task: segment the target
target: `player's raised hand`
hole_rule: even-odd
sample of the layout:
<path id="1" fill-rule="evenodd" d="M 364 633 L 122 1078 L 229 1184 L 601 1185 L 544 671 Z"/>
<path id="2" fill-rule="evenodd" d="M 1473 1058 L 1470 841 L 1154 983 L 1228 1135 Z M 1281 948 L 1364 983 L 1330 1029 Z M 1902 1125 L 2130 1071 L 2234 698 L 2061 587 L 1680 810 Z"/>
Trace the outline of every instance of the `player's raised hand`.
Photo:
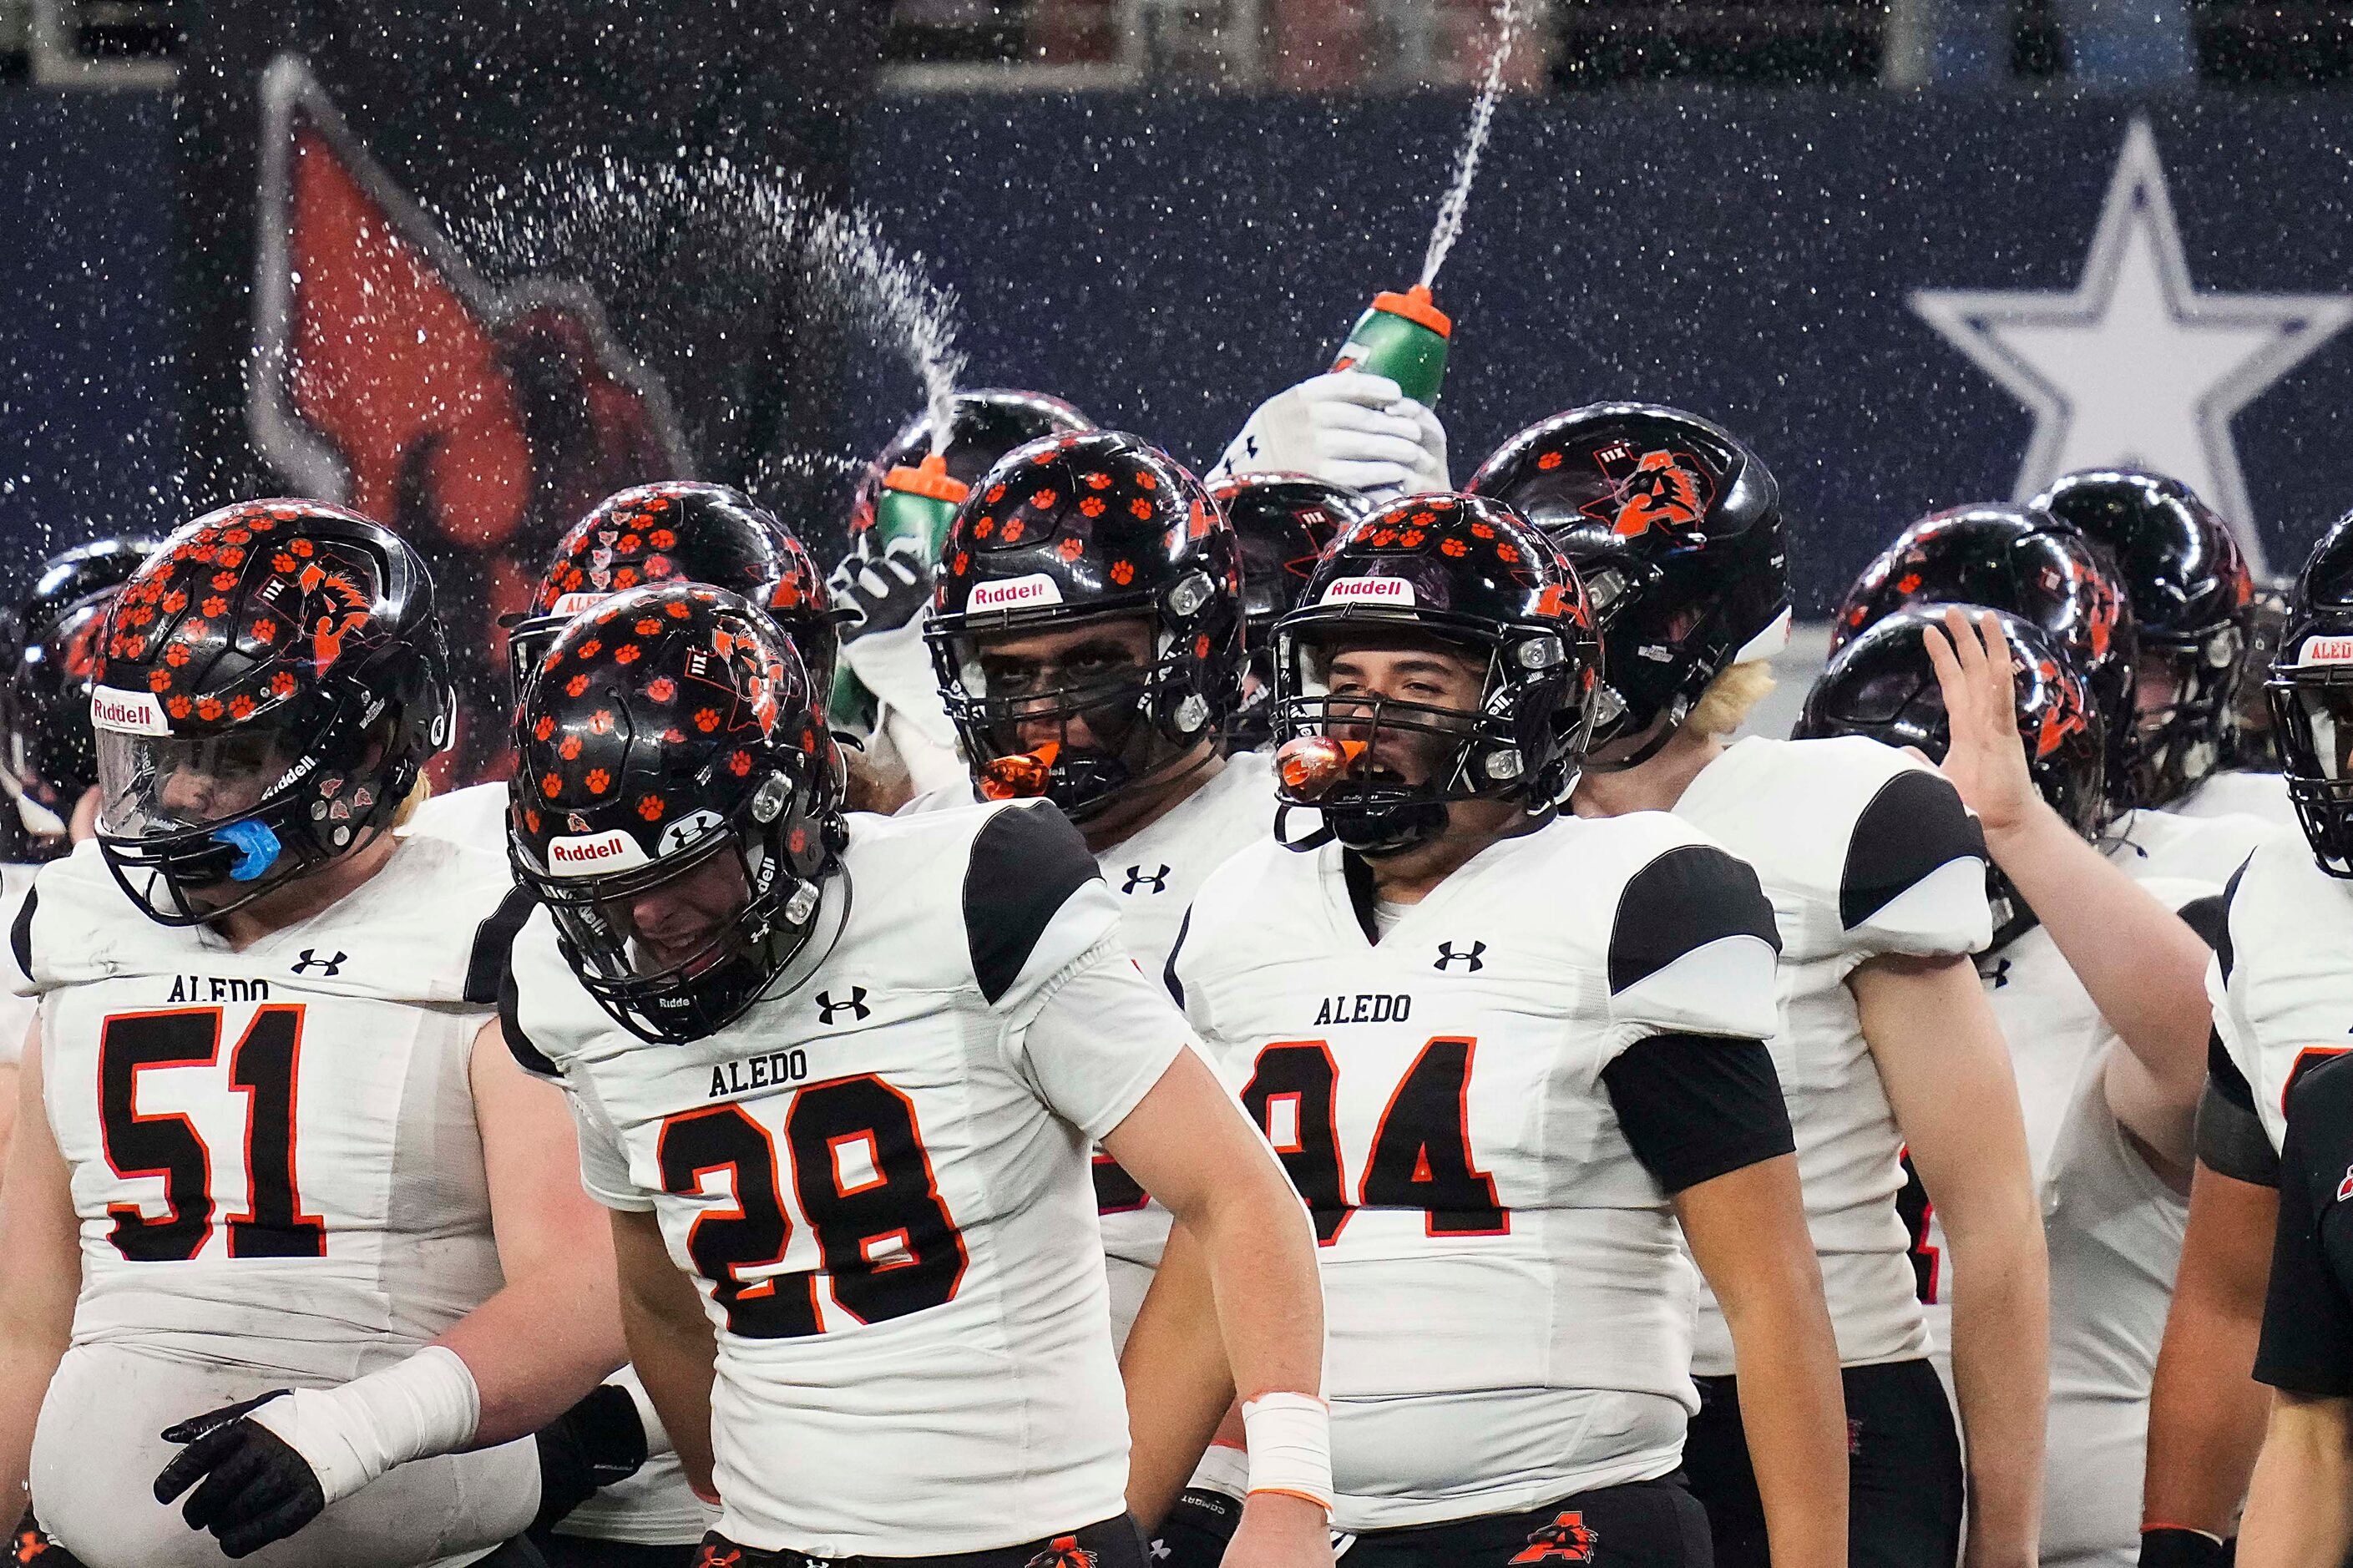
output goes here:
<path id="1" fill-rule="evenodd" d="M 153 1489 L 158 1502 L 168 1504 L 195 1487 L 181 1512 L 191 1530 L 209 1530 L 229 1559 L 242 1558 L 300 1530 L 324 1510 L 327 1499 L 315 1470 L 294 1447 L 251 1415 L 257 1408 L 291 1393 L 284 1388 L 180 1422 L 161 1434 L 165 1441 L 186 1444 L 157 1477 Z"/>
<path id="2" fill-rule="evenodd" d="M 1378 499 L 1447 488 L 1445 436 L 1435 416 L 1403 395 L 1397 382 L 1353 368 L 1314 376 L 1267 400 L 1257 408 L 1210 473 L 1211 479 L 1253 472 L 1300 472 Z"/>
<path id="3" fill-rule="evenodd" d="M 1986 612 L 1975 622 L 1959 607 L 1947 608 L 1942 627 L 1923 632 L 1927 653 L 1937 676 L 1949 723 L 1950 740 L 1941 770 L 1990 836 L 2020 826 L 2042 801 L 2031 779 L 2017 726 L 2014 679 L 2008 642 L 1993 612 Z"/>
<path id="4" fill-rule="evenodd" d="M 1222 1568 L 1332 1568 L 1334 1559 L 1328 1517 L 1323 1509 L 1306 1499 L 1282 1492 L 1257 1491 L 1247 1498 L 1240 1521 L 1222 1558 Z"/>

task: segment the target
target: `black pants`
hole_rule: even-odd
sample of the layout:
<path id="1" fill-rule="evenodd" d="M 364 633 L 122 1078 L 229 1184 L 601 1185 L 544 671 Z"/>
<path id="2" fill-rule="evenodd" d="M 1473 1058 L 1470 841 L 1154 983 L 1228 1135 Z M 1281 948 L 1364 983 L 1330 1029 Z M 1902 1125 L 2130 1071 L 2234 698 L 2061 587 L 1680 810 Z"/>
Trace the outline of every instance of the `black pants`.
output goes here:
<path id="1" fill-rule="evenodd" d="M 853 1557 L 824 1561 L 791 1552 L 768 1552 L 735 1544 L 714 1531 L 706 1535 L 693 1560 L 694 1568 L 1146 1568 L 1144 1542 L 1133 1521 L 1124 1514 L 1081 1529 L 1008 1548 L 921 1558 Z"/>
<path id="2" fill-rule="evenodd" d="M 1919 1360 L 1842 1369 L 1849 1439 L 1851 1568 L 1950 1568 L 1957 1561 L 1965 1498 L 1960 1447 L 1950 1403 L 1931 1363 Z M 1699 1378 L 1703 1409 L 1690 1426 L 1684 1464 L 1694 1491 L 1705 1507 L 1721 1568 L 1767 1568 L 1769 1560 L 1763 1510 L 1743 1428 L 1736 1377 Z"/>
<path id="3" fill-rule="evenodd" d="M 9 1562 L 18 1564 L 37 1564 L 40 1568 L 82 1568 L 80 1561 L 47 1537 L 30 1510 L 26 1510 L 11 1537 Z M 472 1568 L 546 1568 L 545 1561 L 532 1542 L 518 1537 L 477 1562 Z"/>
<path id="4" fill-rule="evenodd" d="M 1711 1568 L 1712 1558 L 1704 1513 L 1678 1476 L 1577 1493 L 1525 1513 L 1483 1516 L 1434 1525 L 1362 1533 L 1345 1550 L 1342 1568 Z"/>
<path id="5" fill-rule="evenodd" d="M 699 1549 L 695 1544 L 646 1545 L 591 1539 L 559 1533 L 534 1535 L 533 1542 L 549 1568 L 690 1568 Z"/>

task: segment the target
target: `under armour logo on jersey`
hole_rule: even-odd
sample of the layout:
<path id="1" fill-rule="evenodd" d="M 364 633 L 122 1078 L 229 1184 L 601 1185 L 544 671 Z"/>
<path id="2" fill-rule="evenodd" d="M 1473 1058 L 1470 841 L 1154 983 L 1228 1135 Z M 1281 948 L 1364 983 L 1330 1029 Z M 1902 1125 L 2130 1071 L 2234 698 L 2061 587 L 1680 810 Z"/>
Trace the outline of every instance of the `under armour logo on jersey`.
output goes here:
<path id="1" fill-rule="evenodd" d="M 1568 1510 L 1558 1513 L 1554 1521 L 1529 1534 L 1527 1545 L 1508 1560 L 1512 1565 L 1537 1564 L 1554 1562 L 1591 1563 L 1598 1542 L 1598 1534 L 1584 1524 L 1581 1510 Z"/>
<path id="2" fill-rule="evenodd" d="M 1155 895 L 1165 892 L 1166 880 L 1171 873 L 1171 868 L 1164 862 L 1152 874 L 1145 874 L 1139 864 L 1127 868 L 1123 892 L 1132 894 L 1141 886 L 1148 886 L 1151 892 Z"/>
<path id="3" fill-rule="evenodd" d="M 1475 973 L 1483 968 L 1482 956 L 1486 947 L 1482 941 L 1473 941 L 1468 952 L 1457 952 L 1451 941 L 1439 943 L 1439 955 L 1432 967 L 1444 973 L 1455 962 L 1466 963 L 1469 972 Z"/>
<path id="4" fill-rule="evenodd" d="M 853 1020 L 861 1022 L 870 1016 L 871 1011 L 865 1001 L 867 991 L 864 986 L 853 985 L 848 997 L 838 1002 L 831 998 L 830 992 L 819 992 L 815 999 L 820 1013 L 820 1024 L 828 1027 L 835 1024 L 837 1013 L 849 1012 Z"/>
<path id="5" fill-rule="evenodd" d="M 2005 957 L 1999 960 L 1995 968 L 1990 973 L 1982 973 L 1981 977 L 1992 989 L 1998 990 L 2006 986 L 2012 961 Z"/>
<path id="6" fill-rule="evenodd" d="M 1029 1559 L 1024 1568 L 1097 1568 L 1098 1558 L 1095 1552 L 1080 1545 L 1074 1535 L 1052 1537 L 1048 1547 Z"/>
<path id="7" fill-rule="evenodd" d="M 341 967 L 350 955 L 339 950 L 331 956 L 320 958 L 314 949 L 307 948 L 302 950 L 298 960 L 290 967 L 292 972 L 298 974 L 305 974 L 315 967 L 323 969 L 325 975 L 331 978 L 339 974 Z"/>

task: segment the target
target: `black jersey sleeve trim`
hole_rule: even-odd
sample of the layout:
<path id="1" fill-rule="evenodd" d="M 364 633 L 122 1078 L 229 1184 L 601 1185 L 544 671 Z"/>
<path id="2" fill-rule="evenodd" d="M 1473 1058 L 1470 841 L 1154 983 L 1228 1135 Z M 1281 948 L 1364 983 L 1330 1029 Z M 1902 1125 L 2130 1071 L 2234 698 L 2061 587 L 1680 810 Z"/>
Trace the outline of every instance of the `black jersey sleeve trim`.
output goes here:
<path id="1" fill-rule="evenodd" d="M 2176 913 L 2211 950 L 2221 952 L 2228 943 L 2227 905 L 2222 895 L 2218 893 L 2196 899 L 2181 906 Z"/>
<path id="2" fill-rule="evenodd" d="M 32 929 L 38 896 L 37 883 L 27 889 L 25 898 L 12 924 L 10 942 L 13 956 L 20 972 L 29 978 L 33 973 L 32 952 Z"/>
<path id="3" fill-rule="evenodd" d="M 2353 1110 L 2353 1075 L 2335 1058 L 2316 1069 L 2288 1091 L 2286 1133 L 2280 1165 L 2280 1203 L 2254 1377 L 2261 1383 L 2315 1396 L 2341 1397 L 2353 1393 L 2353 1298 L 2348 1296 L 2342 1246 L 2332 1247 L 2325 1221 L 2338 1204 L 2349 1150 L 2345 1130 L 2348 1110 Z"/>
<path id="4" fill-rule="evenodd" d="M 1048 925 L 1073 893 L 1100 872 L 1080 835 L 1056 805 L 1041 802 L 997 810 L 975 836 L 963 891 L 965 927 L 974 975 L 985 997 L 994 1005 L 1011 988 Z"/>
<path id="5" fill-rule="evenodd" d="M 2220 1174 L 2252 1184 L 2276 1188 L 2281 1181 L 2280 1160 L 2252 1106 L 2228 1098 L 2210 1077 L 2197 1110 L 2195 1130 L 2197 1161 Z"/>
<path id="6" fill-rule="evenodd" d="M 1635 873 L 1620 894 L 1609 949 L 1609 984 L 1614 996 L 1707 943 L 1731 936 L 1757 936 L 1778 952 L 1781 944 L 1770 903 L 1763 894 L 1753 868 L 1712 845 L 1686 844 L 1663 852 Z"/>
<path id="7" fill-rule="evenodd" d="M 1176 970 L 1177 962 L 1189 934 L 1192 908 L 1188 906 L 1180 921 L 1179 929 L 1164 965 L 1163 976 L 1165 987 L 1177 1008 L 1181 1011 L 1185 1008 L 1185 991 Z"/>
<path id="8" fill-rule="evenodd" d="M 1601 1074 L 1629 1145 L 1639 1162 L 1671 1194 L 1795 1150 L 1794 1135 L 1771 1056 L 1761 1041 L 1663 1033 L 1642 1039 L 1613 1058 Z"/>
<path id="9" fill-rule="evenodd" d="M 2221 978 L 2227 984 L 2233 973 L 2234 951 L 2229 926 L 2229 916 L 2245 871 L 2252 861 L 2252 853 L 2246 861 L 2242 861 L 2227 880 L 2221 895 L 2221 914 L 2219 939 L 2212 941 Z"/>
<path id="10" fill-rule="evenodd" d="M 2252 1088 L 2227 1049 L 2217 1029 L 2210 1028 L 2208 1053 L 2208 1081 L 2211 1087 L 2226 1100 L 2252 1114 L 2255 1114 L 2255 1104 Z"/>
<path id="11" fill-rule="evenodd" d="M 535 904 L 528 889 L 519 884 L 511 889 L 497 907 L 477 928 L 464 986 L 464 1000 L 487 1005 L 500 1001 L 501 978 L 510 970 L 512 947 L 515 937 L 528 919 Z"/>
<path id="12" fill-rule="evenodd" d="M 562 1070 L 533 1044 L 519 1022 L 519 994 L 511 964 L 502 970 L 496 985 L 498 1017 L 503 1037 L 512 1057 L 524 1071 L 535 1077 L 561 1081 Z"/>
<path id="13" fill-rule="evenodd" d="M 1912 766 L 1887 780 L 1856 820 L 1848 847 L 1839 893 L 1841 927 L 1852 931 L 1941 867 L 1958 858 L 1986 858 L 1981 826 L 1967 810 L 1950 782 L 1932 772 Z"/>

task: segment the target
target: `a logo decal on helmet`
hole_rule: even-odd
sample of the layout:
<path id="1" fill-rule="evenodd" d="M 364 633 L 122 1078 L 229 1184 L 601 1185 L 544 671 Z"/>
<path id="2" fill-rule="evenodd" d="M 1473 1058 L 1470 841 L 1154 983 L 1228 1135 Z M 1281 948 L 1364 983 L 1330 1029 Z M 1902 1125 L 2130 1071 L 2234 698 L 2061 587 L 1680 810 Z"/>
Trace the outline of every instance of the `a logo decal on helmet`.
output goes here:
<path id="1" fill-rule="evenodd" d="M 1715 483 L 1694 455 L 1680 450 L 1652 449 L 1639 454 L 1625 441 L 1616 441 L 1592 453 L 1592 460 L 1610 483 L 1610 495 L 1588 502 L 1582 510 L 1621 537 L 1638 537 L 1654 527 L 1670 531 L 1692 530 L 1701 522 L 1716 494 Z"/>

